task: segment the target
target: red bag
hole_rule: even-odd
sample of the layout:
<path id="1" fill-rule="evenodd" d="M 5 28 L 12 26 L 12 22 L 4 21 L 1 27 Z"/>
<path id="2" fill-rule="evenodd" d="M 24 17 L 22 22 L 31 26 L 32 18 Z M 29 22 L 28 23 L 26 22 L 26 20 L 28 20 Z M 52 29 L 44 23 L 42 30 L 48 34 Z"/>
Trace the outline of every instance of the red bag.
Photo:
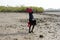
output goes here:
<path id="1" fill-rule="evenodd" d="M 31 22 L 28 22 L 28 26 L 29 28 L 31 24 L 29 23 Z"/>

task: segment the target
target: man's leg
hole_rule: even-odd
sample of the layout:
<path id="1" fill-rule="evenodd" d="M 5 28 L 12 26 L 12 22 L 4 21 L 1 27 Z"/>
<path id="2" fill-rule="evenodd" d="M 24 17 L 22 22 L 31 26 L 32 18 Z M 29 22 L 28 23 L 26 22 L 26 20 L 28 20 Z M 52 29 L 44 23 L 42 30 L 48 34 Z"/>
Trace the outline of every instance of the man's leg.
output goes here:
<path id="1" fill-rule="evenodd" d="M 31 32 L 33 32 L 34 28 L 35 25 L 33 25 Z"/>
<path id="2" fill-rule="evenodd" d="M 31 24 L 29 28 L 29 33 L 31 33 Z"/>

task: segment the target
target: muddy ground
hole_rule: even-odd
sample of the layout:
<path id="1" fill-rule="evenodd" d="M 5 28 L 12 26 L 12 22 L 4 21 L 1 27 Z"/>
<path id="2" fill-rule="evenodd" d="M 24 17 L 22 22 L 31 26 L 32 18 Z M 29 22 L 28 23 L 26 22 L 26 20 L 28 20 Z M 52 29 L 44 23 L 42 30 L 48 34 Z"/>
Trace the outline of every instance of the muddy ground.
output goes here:
<path id="1" fill-rule="evenodd" d="M 60 40 L 60 16 L 55 14 L 51 15 L 53 14 L 49 15 L 51 14 L 46 15 L 48 14 L 33 14 L 37 22 L 37 25 L 35 26 L 34 33 L 28 33 L 28 29 L 27 24 L 28 20 L 29 16 L 28 18 L 28 13 L 0 13 L 0 40 Z M 43 35 L 43 37 L 40 37 L 40 35 Z"/>

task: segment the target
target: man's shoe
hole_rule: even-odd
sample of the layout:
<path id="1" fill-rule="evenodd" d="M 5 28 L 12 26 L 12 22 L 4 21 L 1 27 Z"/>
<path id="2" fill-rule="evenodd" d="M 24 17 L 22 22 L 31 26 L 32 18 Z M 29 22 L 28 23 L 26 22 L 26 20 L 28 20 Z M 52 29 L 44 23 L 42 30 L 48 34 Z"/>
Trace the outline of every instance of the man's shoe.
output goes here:
<path id="1" fill-rule="evenodd" d="M 31 33 L 30 30 L 29 33 Z"/>
<path id="2" fill-rule="evenodd" d="M 35 33 L 33 31 L 30 32 Z"/>

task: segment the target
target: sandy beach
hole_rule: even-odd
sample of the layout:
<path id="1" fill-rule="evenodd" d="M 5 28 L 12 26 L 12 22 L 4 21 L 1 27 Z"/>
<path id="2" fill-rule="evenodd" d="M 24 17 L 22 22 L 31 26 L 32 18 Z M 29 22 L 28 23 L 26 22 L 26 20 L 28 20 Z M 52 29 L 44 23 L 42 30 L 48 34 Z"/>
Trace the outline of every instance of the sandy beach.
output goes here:
<path id="1" fill-rule="evenodd" d="M 28 13 L 0 13 L 0 40 L 60 40 L 60 15 L 52 14 L 54 15 L 50 14 L 33 14 L 37 22 L 37 24 L 34 29 L 34 33 L 28 33 L 28 29 L 27 25 L 28 19 L 29 17 L 27 16 L 29 16 Z M 44 35 L 43 36 L 41 39 L 40 35 Z"/>

